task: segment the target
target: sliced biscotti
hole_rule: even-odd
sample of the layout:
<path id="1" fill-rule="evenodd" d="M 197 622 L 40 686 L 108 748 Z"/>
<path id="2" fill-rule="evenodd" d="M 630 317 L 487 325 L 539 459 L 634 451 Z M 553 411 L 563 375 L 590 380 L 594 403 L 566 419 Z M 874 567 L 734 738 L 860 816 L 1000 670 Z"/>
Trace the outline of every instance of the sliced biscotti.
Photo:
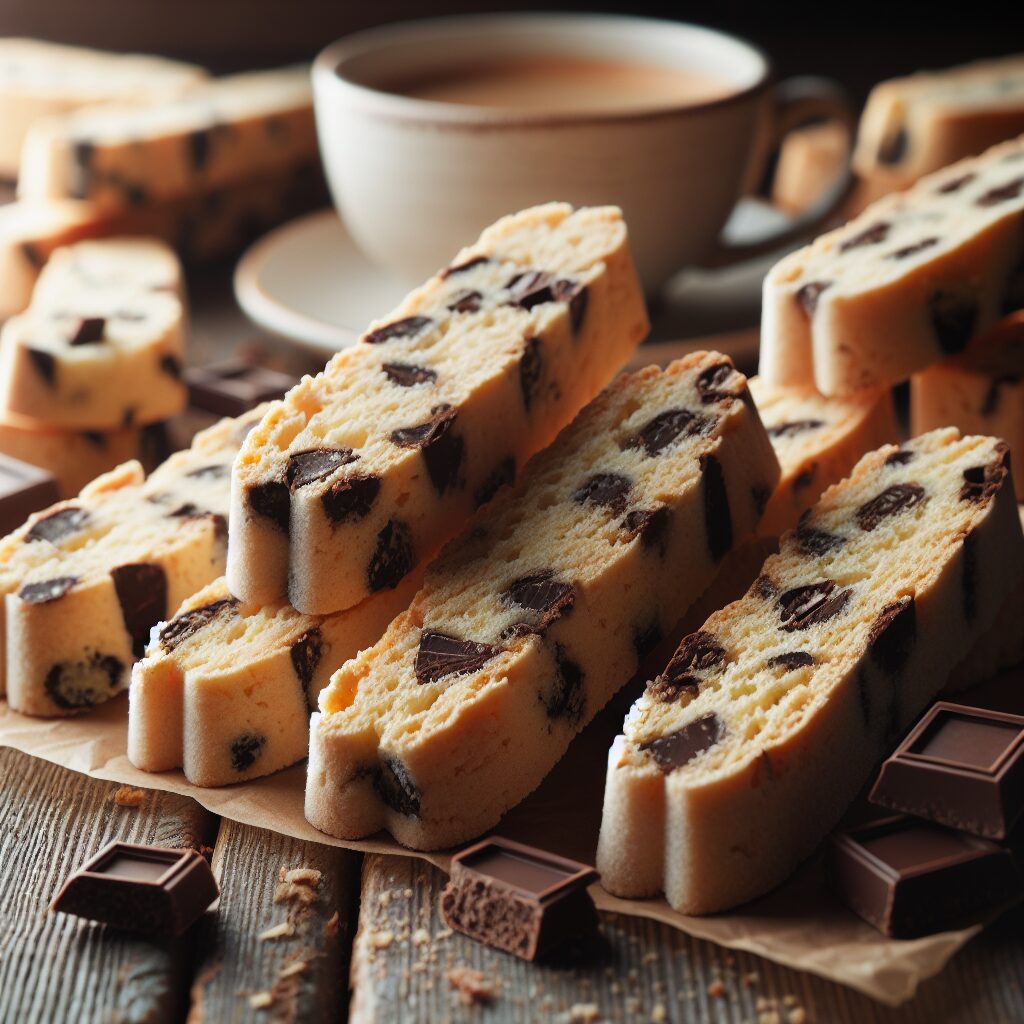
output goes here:
<path id="1" fill-rule="evenodd" d="M 271 410 L 245 443 L 233 473 L 228 582 L 233 594 L 257 604 L 287 599 L 297 609 L 316 615 L 353 606 L 371 594 L 393 586 L 458 532 L 465 518 L 510 480 L 529 455 L 544 446 L 616 373 L 647 329 L 647 319 L 620 212 L 613 208 L 573 209 L 553 203 L 502 219 L 385 319 L 372 326 L 356 345 L 339 353 L 316 378 L 306 378 Z"/>
<path id="2" fill-rule="evenodd" d="M 718 353 L 696 353 L 661 371 L 653 367 L 618 379 L 553 444 L 530 462 L 520 482 L 481 512 L 428 570 L 423 589 L 377 644 L 343 666 L 320 697 L 320 712 L 312 720 L 305 814 L 316 828 L 353 839 L 385 827 L 407 847 L 438 848 L 466 840 L 489 827 L 541 782 L 575 735 L 632 675 L 640 661 L 710 583 L 724 556 L 752 533 L 762 508 L 760 497 L 777 479 L 778 464 L 740 374 Z"/>
<path id="3" fill-rule="evenodd" d="M 3 640 L 8 700 L 12 709 L 40 716 L 66 715 L 86 710 L 127 688 L 132 661 L 142 656 L 151 628 L 190 595 L 224 572 L 230 468 L 246 430 L 260 417 L 261 409 L 235 420 L 224 420 L 198 435 L 190 449 L 171 456 L 144 482 L 139 464 L 130 462 L 88 486 L 76 501 L 65 502 L 31 518 L 22 529 L 4 539 L 0 554 L 0 591 L 4 596 Z"/>
<path id="4" fill-rule="evenodd" d="M 922 179 L 911 190 L 878 201 L 852 221 L 777 263 L 764 282 L 760 374 L 772 384 L 811 385 L 828 396 L 898 383 L 944 357 L 961 352 L 973 337 L 1024 304 L 1024 143 L 1023 137 Z"/>
<path id="5" fill-rule="evenodd" d="M 860 392 L 845 398 L 827 399 L 812 388 L 775 386 L 756 376 L 748 383 L 763 423 L 778 457 L 782 472 L 778 485 L 768 501 L 758 532 L 764 536 L 778 536 L 795 525 L 803 511 L 812 505 L 826 488 L 845 478 L 862 455 L 899 438 L 890 392 L 885 390 Z"/>
<path id="6" fill-rule="evenodd" d="M 664 891 L 673 907 L 688 914 L 720 911 L 762 894 L 784 878 L 830 829 L 900 733 L 945 682 L 951 669 L 991 625 L 1024 570 L 1024 537 L 1013 496 L 1006 445 L 994 438 L 961 435 L 949 428 L 865 455 L 848 479 L 829 489 L 782 542 L 744 598 L 713 614 L 701 629 L 685 638 L 669 664 L 634 707 L 610 753 L 598 861 L 604 886 L 618 895 L 642 896 Z"/>
<path id="7" fill-rule="evenodd" d="M 225 77 L 200 84 L 181 97 L 145 105 L 105 104 L 34 123 L 25 138 L 19 175 L 19 197 L 85 199 L 102 206 L 132 206 L 204 192 L 313 162 L 317 152 L 308 66 L 297 66 Z"/>
<path id="8" fill-rule="evenodd" d="M 961 431 L 993 434 L 1006 440 L 1016 464 L 1024 464 L 1024 313 L 1009 318 L 973 344 L 962 355 L 943 361 L 913 376 L 911 380 L 911 421 L 913 433 L 918 433 L 944 426 L 957 426 Z M 1024 471 L 1015 480 L 1018 501 L 1024 501 Z"/>
<path id="9" fill-rule="evenodd" d="M 189 598 L 170 620 L 155 629 L 144 659 L 134 666 L 130 690 L 128 757 L 137 768 L 157 772 L 181 767 L 191 783 L 203 786 L 220 786 L 276 772 L 307 757 L 310 711 L 316 708 L 319 693 L 345 661 L 377 642 L 393 618 L 407 607 L 423 576 L 414 572 L 396 589 L 383 591 L 351 609 L 325 616 L 303 615 L 286 604 L 250 606 L 232 597 L 223 577 Z"/>

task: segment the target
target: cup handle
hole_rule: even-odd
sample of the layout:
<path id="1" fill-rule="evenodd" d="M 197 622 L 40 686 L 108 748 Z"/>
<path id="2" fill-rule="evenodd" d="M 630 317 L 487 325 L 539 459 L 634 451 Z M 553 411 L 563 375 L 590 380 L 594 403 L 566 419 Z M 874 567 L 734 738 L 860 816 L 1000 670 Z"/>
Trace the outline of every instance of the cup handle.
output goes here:
<path id="1" fill-rule="evenodd" d="M 843 88 L 831 79 L 817 76 L 798 76 L 783 81 L 775 87 L 775 110 L 768 143 L 754 169 L 762 170 L 770 155 L 777 152 L 785 136 L 792 131 L 814 121 L 825 120 L 838 122 L 846 130 L 849 152 L 852 148 L 855 123 L 853 109 Z M 855 181 L 848 160 L 837 176 L 814 205 L 782 227 L 771 227 L 737 237 L 721 236 L 710 254 L 701 261 L 701 267 L 714 268 L 738 263 L 783 247 L 816 232 L 834 216 L 852 191 Z"/>

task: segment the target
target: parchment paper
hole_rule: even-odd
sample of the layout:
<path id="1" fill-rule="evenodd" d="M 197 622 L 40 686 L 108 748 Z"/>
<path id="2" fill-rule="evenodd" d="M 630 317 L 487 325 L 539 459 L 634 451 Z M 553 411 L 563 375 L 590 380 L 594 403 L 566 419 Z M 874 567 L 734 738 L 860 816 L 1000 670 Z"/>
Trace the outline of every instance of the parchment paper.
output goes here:
<path id="1" fill-rule="evenodd" d="M 819 858 L 810 860 L 780 889 L 731 913 L 707 917 L 689 917 L 676 913 L 662 900 L 622 900 L 594 885 L 592 892 L 599 908 L 653 919 L 724 946 L 746 950 L 796 969 L 808 971 L 858 990 L 892 1006 L 911 998 L 920 982 L 935 974 L 980 928 L 975 927 L 910 941 L 887 940 L 840 905 L 826 888 Z M 180 772 L 149 774 L 134 768 L 126 758 L 127 699 L 126 694 L 84 717 L 46 721 L 20 716 L 0 701 L 0 743 L 96 778 L 188 795 L 217 815 L 303 839 L 366 852 L 420 856 L 447 871 L 449 859 L 445 853 L 419 854 L 405 849 L 385 835 L 358 842 L 341 841 L 316 831 L 303 817 L 304 764 L 257 781 L 216 789 L 191 786 Z M 509 814 L 495 831 L 593 864 L 595 854 L 607 750 L 635 693 L 627 689 L 576 739 L 561 762 L 536 792 Z"/>

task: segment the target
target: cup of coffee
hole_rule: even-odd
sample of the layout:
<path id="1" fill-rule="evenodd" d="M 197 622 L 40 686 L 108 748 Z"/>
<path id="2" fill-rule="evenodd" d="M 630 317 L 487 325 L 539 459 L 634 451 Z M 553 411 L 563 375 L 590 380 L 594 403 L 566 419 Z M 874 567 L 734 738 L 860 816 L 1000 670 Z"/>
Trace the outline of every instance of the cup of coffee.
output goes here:
<path id="1" fill-rule="evenodd" d="M 441 18 L 371 29 L 342 39 L 319 54 L 313 69 L 315 107 L 322 154 L 334 201 L 355 243 L 379 266 L 411 282 L 424 279 L 502 214 L 560 199 L 578 205 L 614 204 L 623 207 L 639 272 L 649 294 L 688 264 L 736 260 L 786 240 L 779 234 L 730 247 L 719 236 L 738 198 L 755 187 L 773 147 L 785 132 L 812 119 L 835 119 L 852 127 L 852 115 L 837 86 L 820 79 L 796 79 L 775 85 L 767 58 L 754 46 L 722 33 L 686 24 L 634 17 L 578 14 L 514 14 Z M 805 231 L 839 201 L 838 187 L 824 205 L 784 235 Z"/>

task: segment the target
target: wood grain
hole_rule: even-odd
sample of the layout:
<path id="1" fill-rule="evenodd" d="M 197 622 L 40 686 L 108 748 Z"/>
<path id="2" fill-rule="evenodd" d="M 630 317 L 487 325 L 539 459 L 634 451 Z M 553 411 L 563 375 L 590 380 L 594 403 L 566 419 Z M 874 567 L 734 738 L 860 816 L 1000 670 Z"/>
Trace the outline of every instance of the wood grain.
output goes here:
<path id="1" fill-rule="evenodd" d="M 49 903 L 67 876 L 112 839 L 196 849 L 213 842 L 216 821 L 190 799 L 168 794 L 147 793 L 138 807 L 122 807 L 112 801 L 117 785 L 92 780 L 9 749 L 0 749 L 0 866 L 0 1020 L 15 1022 L 147 1022 L 151 1024 L 182 1019 L 192 960 L 186 940 L 140 938 L 74 917 L 48 912 Z"/>
<path id="2" fill-rule="evenodd" d="M 218 914 L 206 923 L 206 933 L 198 938 L 202 957 L 192 986 L 189 1024 L 252 1021 L 305 1021 L 328 1022 L 345 1019 L 346 976 L 358 890 L 358 856 L 347 851 L 292 839 L 275 833 L 223 820 L 213 856 L 213 866 L 222 890 Z M 281 870 L 310 869 L 320 875 L 310 885 L 293 884 L 290 900 L 279 888 Z M 287 926 L 289 933 L 276 938 L 260 936 L 279 925 Z"/>
<path id="3" fill-rule="evenodd" d="M 865 1024 L 935 1024 L 946 1021 L 967 1024 L 1024 1021 L 1024 912 L 1010 914 L 966 948 L 939 977 L 925 984 L 916 999 L 894 1011 L 848 989 L 767 962 L 749 954 L 728 951 L 652 921 L 602 913 L 603 946 L 578 962 L 530 965 L 446 930 L 438 914 L 438 902 L 446 877 L 422 861 L 369 855 L 364 862 L 361 913 L 352 966 L 354 990 L 350 1019 L 354 1024 L 461 1021 L 518 1022 L 578 1022 L 699 1021 L 789 1024 L 812 1021 Z M 448 972 L 463 967 L 478 970 L 493 993 L 482 1019 L 480 1006 L 471 1005 L 449 981 Z"/>

